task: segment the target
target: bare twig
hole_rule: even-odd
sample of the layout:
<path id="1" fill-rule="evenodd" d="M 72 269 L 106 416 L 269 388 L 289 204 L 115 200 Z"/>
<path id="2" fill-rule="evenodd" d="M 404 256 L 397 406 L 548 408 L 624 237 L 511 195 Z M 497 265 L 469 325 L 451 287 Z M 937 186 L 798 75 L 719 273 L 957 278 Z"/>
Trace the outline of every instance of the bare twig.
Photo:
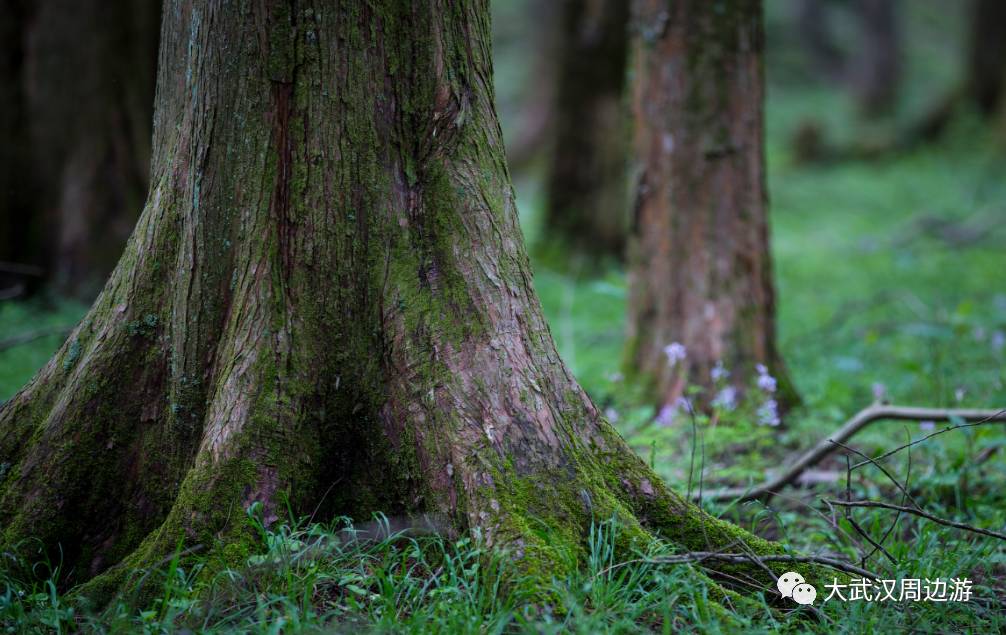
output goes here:
<path id="1" fill-rule="evenodd" d="M 881 508 L 911 514 L 922 517 L 939 524 L 999 539 L 1006 540 L 1006 534 L 976 527 L 966 524 L 941 518 L 919 509 L 876 501 L 861 500 L 857 501 L 848 501 L 828 500 L 829 504 L 846 507 Z"/>
<path id="2" fill-rule="evenodd" d="M 865 464 L 871 464 L 878 468 L 909 500 L 916 507 L 921 509 L 921 507 L 909 493 L 906 487 L 899 482 L 889 471 L 874 460 L 852 447 L 837 441 L 831 441 L 836 445 L 865 459 L 865 461 L 851 466 L 848 471 L 850 473 Z"/>
<path id="3" fill-rule="evenodd" d="M 907 465 L 905 485 L 905 492 L 903 493 L 900 505 L 904 506 L 908 498 L 907 491 L 910 487 L 912 460 L 910 449 L 907 456 Z M 883 535 L 878 541 L 879 545 L 883 545 L 896 527 L 901 517 L 901 513 L 899 512 Z M 875 554 L 877 548 L 865 557 L 864 562 Z M 847 511 L 851 511 L 851 508 L 846 508 Z M 847 500 L 851 500 L 850 496 Z"/>
<path id="4" fill-rule="evenodd" d="M 976 425 L 992 422 L 1006 422 L 1006 410 L 955 409 L 923 408 L 875 404 L 860 411 L 832 434 L 819 442 L 795 461 L 792 466 L 779 475 L 756 486 L 745 488 L 736 488 L 705 492 L 702 497 L 707 500 L 739 500 L 740 502 L 771 497 L 775 492 L 792 483 L 805 471 L 818 463 L 839 448 L 836 444 L 847 440 L 872 422 L 880 420 L 941 421 L 958 418 Z M 891 453 L 873 459 L 877 462 Z M 922 442 L 925 438 L 912 443 Z M 941 433 L 955 428 L 948 428 Z"/>
<path id="5" fill-rule="evenodd" d="M 915 440 L 893 449 L 873 459 L 868 459 L 854 466 L 853 470 L 867 463 L 873 463 L 887 458 L 903 450 L 907 449 L 924 442 L 933 437 L 955 430 L 963 428 L 975 427 L 994 420 L 1000 421 L 999 417 L 1006 415 L 1006 409 L 993 413 L 986 417 L 970 423 L 959 424 L 933 432 L 919 439 Z M 959 417 L 962 419 L 969 420 L 963 417 Z"/>

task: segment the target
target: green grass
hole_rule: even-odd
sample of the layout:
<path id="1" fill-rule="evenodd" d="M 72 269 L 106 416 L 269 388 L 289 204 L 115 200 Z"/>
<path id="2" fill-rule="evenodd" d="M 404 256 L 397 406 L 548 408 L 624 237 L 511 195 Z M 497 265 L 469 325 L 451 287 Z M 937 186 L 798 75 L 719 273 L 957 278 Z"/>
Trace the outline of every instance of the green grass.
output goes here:
<path id="1" fill-rule="evenodd" d="M 536 284 L 561 353 L 593 397 L 613 415 L 636 449 L 677 488 L 756 482 L 872 400 L 872 385 L 881 382 L 896 403 L 993 407 L 1005 404 L 1003 351 L 994 341 L 1006 328 L 1006 297 L 998 282 L 1006 266 L 1001 227 L 994 224 L 978 242 L 955 246 L 920 230 L 919 219 L 930 215 L 953 220 L 1003 212 L 1006 184 L 995 178 L 1006 165 L 975 123 L 964 121 L 942 145 L 877 162 L 810 168 L 790 164 L 783 144 L 770 146 L 774 258 L 779 291 L 781 348 L 806 404 L 790 416 L 785 434 L 745 421 L 733 426 L 713 426 L 706 417 L 667 428 L 649 423 L 653 413 L 619 377 L 626 289 L 622 271 L 590 278 L 537 265 Z M 373 543 L 342 543 L 337 523 L 310 526 L 296 520 L 262 533 L 261 551 L 242 567 L 205 580 L 198 557 L 191 556 L 139 575 L 158 590 L 153 604 L 139 611 L 120 603 L 101 615 L 78 614 L 59 582 L 59 567 L 33 561 L 30 544 L 0 567 L 0 623 L 10 631 L 170 632 L 184 627 L 207 632 L 351 631 L 396 632 L 744 632 L 1003 631 L 1004 543 L 903 516 L 884 544 L 899 564 L 874 554 L 864 565 L 887 578 L 969 577 L 975 583 L 972 603 L 827 603 L 823 609 L 831 622 L 817 622 L 774 611 L 755 593 L 755 608 L 724 615 L 715 611 L 708 586 L 690 566 L 637 562 L 612 569 L 614 524 L 598 523 L 590 538 L 590 563 L 575 578 L 552 581 L 556 605 L 545 610 L 528 603 L 532 593 L 503 553 L 486 550 L 475 540 L 452 541 L 440 536 L 396 537 Z M 916 499 L 935 514 L 999 531 L 1006 525 L 1002 451 L 979 466 L 975 458 L 1005 445 L 1001 425 L 954 431 L 915 448 L 888 461 L 891 472 L 910 481 Z M 833 525 L 822 499 L 845 495 L 844 461 L 838 455 L 821 466 L 826 482 L 793 491 L 769 505 L 707 504 L 711 511 L 804 553 L 831 553 L 859 562 L 863 541 L 840 512 Z M 74 322 L 84 309 L 75 304 L 32 302 L 0 304 L 2 337 Z M 56 335 L 0 352 L 0 395 L 10 396 L 60 344 Z M 917 424 L 879 424 L 852 444 L 874 454 L 924 434 Z M 899 494 L 878 471 L 866 467 L 853 474 L 853 496 L 899 502 Z M 853 516 L 870 535 L 880 538 L 895 518 L 890 511 L 859 511 Z M 528 219 L 528 233 L 534 235 L 533 212 Z M 738 409 L 750 420 L 751 405 Z"/>
<path id="2" fill-rule="evenodd" d="M 983 125 L 965 115 L 939 144 L 873 161 L 810 166 L 794 164 L 787 145 L 793 131 L 807 118 L 817 119 L 838 142 L 876 133 L 920 111 L 954 83 L 963 21 L 940 2 L 920 0 L 909 14 L 908 89 L 895 121 L 858 123 L 851 103 L 840 90 L 812 83 L 780 24 L 779 3 L 768 3 L 770 89 L 767 116 L 772 235 L 781 349 L 804 403 L 788 416 L 785 432 L 752 423 L 755 403 L 740 404 L 729 427 L 703 416 L 667 427 L 652 424 L 653 411 L 620 376 L 626 295 L 625 273 L 615 268 L 591 277 L 536 261 L 535 283 L 561 354 L 589 393 L 658 472 L 680 490 L 759 482 L 874 399 L 874 384 L 881 384 L 890 400 L 906 405 L 1006 407 L 1006 291 L 1000 281 L 1006 269 L 1006 156 Z M 207 578 L 197 553 L 136 574 L 156 599 L 141 611 L 121 602 L 98 616 L 74 610 L 56 563 L 39 562 L 38 545 L 24 544 L 0 563 L 0 627 L 10 632 L 299 632 L 741 632 L 1001 632 L 1006 630 L 1006 549 L 1003 542 L 882 510 L 857 510 L 852 518 L 878 540 L 898 520 L 884 545 L 897 564 L 876 553 L 861 564 L 887 578 L 970 578 L 975 584 L 970 603 L 826 603 L 823 623 L 806 614 L 772 610 L 756 592 L 749 607 L 724 614 L 709 600 L 712 591 L 692 566 L 654 563 L 671 548 L 615 557 L 616 521 L 596 522 L 588 538 L 590 562 L 572 578 L 551 581 L 552 607 L 532 603 L 542 590 L 529 588 L 505 553 L 485 549 L 476 538 L 392 535 L 380 541 L 345 541 L 344 518 L 317 525 L 293 518 L 266 531 L 251 512 L 247 521 L 260 529 L 260 550 L 241 567 Z M 1004 427 L 991 425 L 948 432 L 885 462 L 928 512 L 1001 532 L 1006 526 Z M 870 550 L 840 509 L 834 517 L 822 500 L 845 497 L 845 459 L 838 454 L 818 466 L 820 481 L 763 504 L 705 504 L 712 512 L 803 553 L 829 553 L 857 562 Z M 73 324 L 86 307 L 62 302 L 0 303 L 0 339 Z M 0 352 L 0 400 L 12 396 L 62 343 L 57 334 Z M 851 442 L 857 449 L 873 455 L 925 434 L 918 424 L 879 423 Z M 540 243 L 540 175 L 530 174 L 517 182 L 527 242 Z M 900 503 L 900 494 L 878 470 L 868 466 L 852 474 L 852 496 Z M 504 122 L 526 65 L 519 48 L 499 69 Z M 518 16 L 519 4 L 496 3 Z"/>

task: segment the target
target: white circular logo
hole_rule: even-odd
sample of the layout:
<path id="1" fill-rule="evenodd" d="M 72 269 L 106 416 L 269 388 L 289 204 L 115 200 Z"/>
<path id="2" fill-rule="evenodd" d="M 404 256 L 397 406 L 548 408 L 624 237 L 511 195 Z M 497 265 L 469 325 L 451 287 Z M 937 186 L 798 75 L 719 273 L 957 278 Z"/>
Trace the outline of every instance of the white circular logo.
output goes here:
<path id="1" fill-rule="evenodd" d="M 815 587 L 807 583 L 801 574 L 792 571 L 785 573 L 777 579 L 777 587 L 782 597 L 788 597 L 792 599 L 797 603 L 803 605 L 809 605 L 813 604 L 816 598 L 817 592 Z"/>
<path id="2" fill-rule="evenodd" d="M 802 583 L 795 586 L 792 591 L 792 597 L 795 602 L 802 605 L 812 605 L 816 598 L 817 593 L 815 587 L 807 583 Z"/>
<path id="3" fill-rule="evenodd" d="M 793 590 L 797 585 L 805 583 L 803 576 L 795 572 L 787 572 L 777 579 L 777 587 L 782 597 L 792 597 Z"/>

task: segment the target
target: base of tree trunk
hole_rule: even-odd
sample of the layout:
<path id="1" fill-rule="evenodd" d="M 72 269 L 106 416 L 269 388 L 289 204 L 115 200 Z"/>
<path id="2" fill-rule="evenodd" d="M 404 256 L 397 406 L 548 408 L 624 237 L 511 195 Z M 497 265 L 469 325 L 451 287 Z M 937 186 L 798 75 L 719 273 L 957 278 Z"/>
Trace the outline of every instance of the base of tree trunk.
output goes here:
<path id="1" fill-rule="evenodd" d="M 258 545 L 244 514 L 254 504 L 268 527 L 287 514 L 313 518 L 437 515 L 452 532 L 479 534 L 488 547 L 509 549 L 523 571 L 547 580 L 583 563 L 590 521 L 619 517 L 625 550 L 660 536 L 687 549 L 716 550 L 744 541 L 755 554 L 777 551 L 778 547 L 707 515 L 668 489 L 600 415 L 558 356 L 532 284 L 493 102 L 488 3 L 346 2 L 323 12 L 295 3 L 270 0 L 227 11 L 206 0 L 169 1 L 165 4 L 150 196 L 120 262 L 87 316 L 30 384 L 0 409 L 0 548 L 37 538 L 95 606 L 131 588 L 137 569 L 157 566 L 177 550 L 198 549 L 207 573 L 243 564 Z"/>

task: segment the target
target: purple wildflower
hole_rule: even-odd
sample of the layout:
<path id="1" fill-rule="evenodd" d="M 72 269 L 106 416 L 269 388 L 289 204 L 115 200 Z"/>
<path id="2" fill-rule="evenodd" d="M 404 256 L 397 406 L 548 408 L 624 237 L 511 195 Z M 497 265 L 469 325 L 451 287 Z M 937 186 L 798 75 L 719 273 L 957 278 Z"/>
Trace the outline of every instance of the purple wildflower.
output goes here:
<path id="1" fill-rule="evenodd" d="M 727 386 L 719 391 L 712 402 L 713 406 L 724 410 L 731 411 L 735 409 L 737 404 L 737 390 L 732 386 Z"/>
<path id="2" fill-rule="evenodd" d="M 763 425 L 776 426 L 780 425 L 780 420 L 778 410 L 778 405 L 775 399 L 768 399 L 758 408 L 756 415 L 759 423 Z"/>
<path id="3" fill-rule="evenodd" d="M 668 359 L 668 365 L 673 367 L 686 358 L 687 354 L 685 346 L 677 342 L 673 342 L 663 348 L 663 350 Z"/>

